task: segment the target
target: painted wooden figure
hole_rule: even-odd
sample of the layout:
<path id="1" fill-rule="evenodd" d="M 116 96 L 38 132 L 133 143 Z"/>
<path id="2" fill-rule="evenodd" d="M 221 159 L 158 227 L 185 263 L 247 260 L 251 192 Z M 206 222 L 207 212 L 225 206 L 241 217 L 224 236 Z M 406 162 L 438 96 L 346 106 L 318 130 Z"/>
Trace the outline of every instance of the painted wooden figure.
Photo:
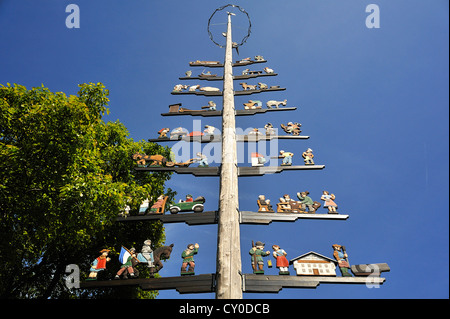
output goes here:
<path id="1" fill-rule="evenodd" d="M 137 259 L 136 252 L 135 248 L 130 248 L 130 250 L 129 250 L 122 246 L 122 248 L 121 252 L 119 256 L 119 260 L 122 264 L 119 270 L 116 274 L 114 278 L 115 280 L 120 279 L 121 274 L 122 276 L 123 274 L 122 279 L 128 279 L 127 274 L 132 278 L 136 278 L 132 260 L 135 259 L 138 264 L 139 262 Z"/>
<path id="2" fill-rule="evenodd" d="M 106 263 L 110 261 L 111 259 L 108 255 L 110 251 L 111 250 L 105 249 L 104 249 L 100 251 L 101 255 L 94 260 L 91 265 L 90 269 L 90 273 L 87 280 L 97 280 L 97 276 L 99 272 L 105 270 L 106 268 Z"/>
<path id="3" fill-rule="evenodd" d="M 264 264 L 263 257 L 269 256 L 271 252 L 267 251 L 264 251 L 265 244 L 260 241 L 255 242 L 254 244 L 252 240 L 252 247 L 249 252 L 251 256 L 251 262 L 254 274 L 264 274 L 264 272 L 263 268 Z"/>
<path id="4" fill-rule="evenodd" d="M 151 241 L 152 240 L 148 239 L 144 241 L 141 251 L 137 256 L 138 260 L 142 263 L 146 263 L 148 268 L 154 268 L 154 253 L 151 247 Z"/>
<path id="5" fill-rule="evenodd" d="M 170 133 L 170 138 L 173 139 L 177 139 L 183 136 L 186 136 L 189 132 L 185 129 L 182 127 L 176 127 L 178 128 L 174 128 Z"/>
<path id="6" fill-rule="evenodd" d="M 262 101 L 258 100 L 249 100 L 248 103 L 243 103 L 244 107 L 244 109 L 261 109 L 262 107 Z"/>
<path id="7" fill-rule="evenodd" d="M 205 125 L 205 126 L 204 134 L 207 135 L 214 135 L 216 130 L 217 130 L 217 128 L 213 126 L 209 125 Z"/>
<path id="8" fill-rule="evenodd" d="M 274 70 L 268 67 L 266 67 L 262 70 L 268 74 L 273 74 L 274 72 Z"/>
<path id="9" fill-rule="evenodd" d="M 282 158 L 283 160 L 281 165 L 286 166 L 291 166 L 292 164 L 292 158 L 294 155 L 295 154 L 291 152 L 287 152 L 283 150 L 280 150 L 280 154 L 279 158 Z"/>
<path id="10" fill-rule="evenodd" d="M 173 91 L 174 92 L 180 92 L 187 89 L 189 86 L 190 85 L 186 85 L 178 84 L 174 86 Z"/>
<path id="11" fill-rule="evenodd" d="M 334 202 L 335 196 L 334 194 L 331 194 L 327 191 L 323 191 L 323 195 L 321 197 L 321 201 L 322 199 L 325 203 L 324 204 L 324 208 L 328 208 L 328 214 L 338 214 L 337 209 L 337 204 Z"/>
<path id="12" fill-rule="evenodd" d="M 301 124 L 297 122 L 288 122 L 287 125 L 282 124 L 280 125 L 283 130 L 288 134 L 293 134 L 291 135 L 298 136 L 301 132 L 301 128 L 300 130 Z"/>
<path id="13" fill-rule="evenodd" d="M 274 106 L 278 109 L 280 104 L 284 106 L 286 106 L 287 102 L 287 99 L 286 99 L 282 101 L 271 100 L 267 101 L 266 104 L 267 108 L 272 109 L 273 105 Z"/>
<path id="14" fill-rule="evenodd" d="M 333 254 L 334 258 L 338 261 L 338 266 L 340 270 L 343 277 L 352 277 L 352 275 L 350 272 L 350 266 L 348 260 L 348 256 L 345 250 L 345 246 L 342 246 L 337 244 L 333 244 L 332 246 L 334 251 Z"/>
<path id="15" fill-rule="evenodd" d="M 265 132 L 266 136 L 273 135 L 275 135 L 276 134 L 275 129 L 274 129 L 272 124 L 270 122 L 268 123 L 264 126 L 265 130 Z"/>
<path id="16" fill-rule="evenodd" d="M 274 213 L 272 206 L 270 203 L 270 199 L 266 199 L 265 196 L 266 195 L 259 195 L 258 198 L 257 202 L 258 206 L 258 212 L 263 212 Z"/>
<path id="17" fill-rule="evenodd" d="M 297 196 L 300 201 L 302 211 L 303 210 L 306 214 L 306 212 L 311 213 L 315 213 L 315 212 L 321 205 L 319 202 L 313 201 L 311 197 L 308 196 L 310 192 L 306 191 L 302 191 L 304 192 L 297 192 Z"/>
<path id="18" fill-rule="evenodd" d="M 289 262 L 286 258 L 287 253 L 277 245 L 273 245 L 272 247 L 273 251 L 273 256 L 276 260 L 276 267 L 279 268 L 279 275 L 290 275 L 289 271 L 288 266 L 289 268 Z"/>
<path id="19" fill-rule="evenodd" d="M 314 156 L 313 151 L 311 148 L 309 148 L 304 152 L 302 154 L 303 159 L 304 157 L 304 161 L 305 165 L 314 165 L 314 159 L 313 161 Z"/>
<path id="20" fill-rule="evenodd" d="M 210 101 L 209 100 L 208 105 L 200 107 L 203 109 L 212 110 L 216 110 L 216 103 L 214 101 Z"/>
<path id="21" fill-rule="evenodd" d="M 183 260 L 181 270 L 181 274 L 182 276 L 187 275 L 194 275 L 195 265 L 194 257 L 193 256 L 198 253 L 199 245 L 198 243 L 194 244 L 196 245 L 192 244 L 187 245 L 187 249 L 183 251 L 181 256 Z"/>
<path id="22" fill-rule="evenodd" d="M 160 138 L 167 138 L 167 134 L 170 130 L 170 128 L 162 128 L 162 129 L 158 131 L 159 136 L 157 137 Z"/>

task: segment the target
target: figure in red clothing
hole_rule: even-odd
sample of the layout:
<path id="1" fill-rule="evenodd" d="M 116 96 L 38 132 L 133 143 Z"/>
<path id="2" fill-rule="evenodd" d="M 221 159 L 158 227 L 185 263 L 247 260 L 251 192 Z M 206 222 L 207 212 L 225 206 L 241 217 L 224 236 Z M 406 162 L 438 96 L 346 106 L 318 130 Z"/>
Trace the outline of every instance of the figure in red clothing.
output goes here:
<path id="1" fill-rule="evenodd" d="M 273 256 L 276 260 L 276 267 L 279 268 L 279 275 L 288 275 L 290 274 L 288 269 L 289 265 L 289 262 L 286 257 L 287 253 L 277 245 L 272 245 L 273 251 Z"/>
<path id="2" fill-rule="evenodd" d="M 88 280 L 97 280 L 97 273 L 106 269 L 106 262 L 109 262 L 111 259 L 107 257 L 110 250 L 106 249 L 104 249 L 100 251 L 101 255 L 95 259 L 91 265 L 90 272 L 89 277 L 88 275 Z"/>

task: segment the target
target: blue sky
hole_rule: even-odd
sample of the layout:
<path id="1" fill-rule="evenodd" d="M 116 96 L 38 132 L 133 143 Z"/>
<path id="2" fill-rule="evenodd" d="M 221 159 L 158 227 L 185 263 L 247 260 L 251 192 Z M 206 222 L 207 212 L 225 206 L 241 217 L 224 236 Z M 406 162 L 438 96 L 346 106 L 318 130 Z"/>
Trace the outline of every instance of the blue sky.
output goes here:
<path id="1" fill-rule="evenodd" d="M 292 121 L 302 122 L 303 134 L 311 136 L 309 140 L 279 140 L 279 148 L 294 152 L 294 164 L 303 164 L 299 154 L 309 147 L 314 150 L 316 163 L 327 165 L 323 171 L 294 171 L 260 177 L 244 177 L 239 180 L 240 210 L 256 210 L 257 195 L 264 194 L 274 202 L 283 195 L 307 190 L 317 202 L 323 189 L 335 194 L 340 213 L 351 215 L 347 221 L 298 221 L 294 223 L 273 223 L 269 226 L 241 225 L 241 252 L 243 273 L 251 273 L 249 250 L 252 240 L 265 242 L 267 248 L 276 243 L 286 250 L 289 260 L 312 250 L 332 258 L 332 244 L 337 243 L 347 247 L 351 264 L 387 262 L 392 272 L 385 273 L 386 283 L 377 289 L 358 285 L 321 285 L 316 290 L 284 289 L 278 294 L 244 294 L 244 298 L 272 298 L 295 299 L 322 298 L 448 298 L 449 257 L 448 252 L 449 153 L 448 38 L 448 0 L 398 0 L 360 0 L 244 1 L 233 2 L 246 9 L 252 20 L 252 34 L 235 59 L 263 55 L 268 61 L 265 65 L 275 70 L 279 76 L 263 80 L 268 84 L 286 87 L 285 91 L 236 98 L 236 109 L 250 98 L 284 100 L 299 109 L 293 112 L 283 112 L 237 118 L 236 123 L 240 128 L 261 127 L 269 121 L 275 126 Z M 181 102 L 186 107 L 194 109 L 206 104 L 209 98 L 196 96 L 174 96 L 169 93 L 188 69 L 201 73 L 202 68 L 189 68 L 189 62 L 196 60 L 223 60 L 224 52 L 209 40 L 206 28 L 208 19 L 214 10 L 227 3 L 216 1 L 170 1 L 0 0 L 0 84 L 17 83 L 29 88 L 43 84 L 53 90 L 75 95 L 81 82 L 103 82 L 110 91 L 110 114 L 105 120 L 124 122 L 134 140 L 156 138 L 159 128 L 182 126 L 192 131 L 194 119 L 221 128 L 221 118 L 161 117 L 170 104 Z M 191 242 L 199 242 L 196 273 L 215 273 L 217 225 L 191 226 L 170 223 L 166 228 L 167 244 L 175 243 L 174 253 L 161 272 L 161 276 L 174 276 L 179 274 L 181 251 Z M 177 191 L 180 199 L 187 193 L 206 197 L 205 210 L 216 210 L 218 206 L 219 179 L 215 177 L 198 178 L 188 175 L 174 175 L 167 186 Z M 365 24 L 367 4 L 376 3 L 380 9 L 380 29 L 368 29 Z M 76 3 L 80 9 L 80 29 L 66 28 L 66 5 Z M 175 291 L 160 291 L 160 298 L 214 298 L 214 294 L 180 295 Z M 266 274 L 277 274 L 277 268 L 266 268 Z M 220 106 L 221 98 L 211 98 Z"/>

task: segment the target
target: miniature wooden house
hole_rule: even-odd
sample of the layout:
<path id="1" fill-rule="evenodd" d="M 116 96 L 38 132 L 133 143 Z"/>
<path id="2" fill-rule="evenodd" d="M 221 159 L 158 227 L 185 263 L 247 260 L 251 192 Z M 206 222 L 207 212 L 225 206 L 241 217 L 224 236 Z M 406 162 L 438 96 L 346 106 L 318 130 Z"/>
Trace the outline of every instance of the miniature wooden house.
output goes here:
<path id="1" fill-rule="evenodd" d="M 307 253 L 290 260 L 288 264 L 292 264 L 298 276 L 336 276 L 336 270 L 337 262 L 334 260 L 312 251 Z"/>
<path id="2" fill-rule="evenodd" d="M 253 167 L 258 166 L 263 166 L 266 161 L 263 155 L 259 153 L 255 152 L 252 152 L 251 155 L 251 164 Z"/>

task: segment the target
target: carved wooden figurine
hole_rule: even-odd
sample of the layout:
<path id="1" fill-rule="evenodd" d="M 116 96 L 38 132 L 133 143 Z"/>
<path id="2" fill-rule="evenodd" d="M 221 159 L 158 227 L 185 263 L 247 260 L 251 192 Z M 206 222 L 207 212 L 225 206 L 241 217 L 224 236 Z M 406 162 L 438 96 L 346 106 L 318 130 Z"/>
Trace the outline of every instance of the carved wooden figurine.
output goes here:
<path id="1" fill-rule="evenodd" d="M 207 135 L 214 135 L 214 134 L 217 129 L 216 127 L 209 125 L 205 125 L 205 127 L 204 134 Z"/>
<path id="2" fill-rule="evenodd" d="M 331 214 L 337 214 L 337 204 L 334 202 L 335 196 L 334 194 L 329 194 L 329 192 L 327 191 L 323 191 L 323 195 L 321 197 L 321 201 L 322 199 L 325 203 L 324 204 L 324 208 L 328 208 L 328 213 Z"/>
<path id="3" fill-rule="evenodd" d="M 271 252 L 267 251 L 264 251 L 265 244 L 258 240 L 255 244 L 252 240 L 252 247 L 249 252 L 251 256 L 251 262 L 254 275 L 255 274 L 264 274 L 264 272 L 263 268 L 264 264 L 263 257 L 269 256 Z"/>
<path id="4" fill-rule="evenodd" d="M 185 250 L 183 251 L 181 256 L 183 260 L 181 270 L 181 275 L 194 275 L 195 266 L 194 255 L 198 253 L 199 245 L 197 242 L 194 246 L 194 244 L 189 244 Z"/>
<path id="5" fill-rule="evenodd" d="M 348 260 L 348 256 L 346 252 L 345 247 L 337 244 L 333 244 L 332 246 L 334 251 L 333 254 L 334 258 L 338 261 L 338 266 L 340 270 L 343 277 L 352 277 L 352 274 L 348 271 L 350 271 L 350 266 Z"/>
<path id="6" fill-rule="evenodd" d="M 304 152 L 302 154 L 303 159 L 304 157 L 304 161 L 305 165 L 314 165 L 314 161 L 313 160 L 314 156 L 313 151 L 311 148 L 309 148 Z"/>
<path id="7" fill-rule="evenodd" d="M 170 128 L 162 128 L 162 129 L 158 131 L 159 136 L 157 137 L 160 138 L 167 138 L 167 134 L 170 130 Z"/>
<path id="8" fill-rule="evenodd" d="M 289 194 L 285 194 L 283 197 L 279 198 L 279 203 L 277 203 L 277 212 L 282 213 L 302 213 L 301 206 L 300 202 L 293 199 L 291 199 Z"/>
<path id="9" fill-rule="evenodd" d="M 266 131 L 265 130 L 266 135 L 275 135 L 275 129 L 274 129 L 272 124 L 271 123 L 267 123 L 264 127 Z"/>
<path id="10" fill-rule="evenodd" d="M 258 206 L 258 212 L 263 212 L 274 213 L 272 206 L 270 203 L 270 199 L 266 199 L 265 196 L 266 195 L 259 195 L 258 198 L 257 202 Z"/>
<path id="11" fill-rule="evenodd" d="M 301 206 L 301 210 L 305 213 L 315 213 L 315 212 L 321 205 L 318 201 L 314 201 L 308 196 L 310 192 L 306 191 L 302 191 L 304 192 L 297 192 L 297 196 L 300 201 Z"/>
<path id="12" fill-rule="evenodd" d="M 207 61 L 195 60 L 197 61 L 189 62 L 190 65 L 216 65 L 220 64 L 220 61 Z"/>
<path id="13" fill-rule="evenodd" d="M 151 247 L 151 241 L 152 240 L 148 239 L 144 241 L 144 242 L 140 253 L 138 253 L 137 258 L 139 262 L 147 264 L 148 269 L 149 268 L 153 268 L 155 267 L 154 262 L 154 252 Z"/>
<path id="14" fill-rule="evenodd" d="M 249 90 L 255 90 L 257 89 L 257 85 L 248 85 L 247 83 L 243 82 L 241 83 L 239 83 L 242 87 L 244 91 Z"/>
<path id="15" fill-rule="evenodd" d="M 209 78 L 207 77 L 215 77 L 218 75 L 216 74 L 211 74 L 211 72 L 210 71 L 206 71 L 206 73 L 204 69 L 201 74 L 200 73 L 199 77 Z"/>
<path id="16" fill-rule="evenodd" d="M 218 88 L 206 86 L 207 87 L 200 87 L 199 89 L 200 91 L 211 92 L 217 92 L 221 90 Z"/>
<path id="17" fill-rule="evenodd" d="M 162 264 L 161 260 L 169 259 L 173 248 L 174 244 L 172 244 L 168 246 L 163 246 L 158 248 L 154 250 L 153 254 L 154 258 L 153 262 L 155 267 L 150 269 L 152 274 L 157 273 L 163 268 L 163 264 Z"/>
<path id="18" fill-rule="evenodd" d="M 261 109 L 262 107 L 262 102 L 259 100 L 249 100 L 248 103 L 243 103 L 244 107 L 244 109 Z"/>
<path id="19" fill-rule="evenodd" d="M 199 152 L 195 155 L 197 155 L 197 158 L 193 159 L 199 163 L 199 166 L 197 167 L 209 167 L 208 160 L 207 156 L 203 154 L 200 152 Z"/>
<path id="20" fill-rule="evenodd" d="M 133 265 L 132 260 L 135 258 L 138 264 L 139 262 L 137 259 L 136 252 L 135 248 L 130 248 L 130 250 L 122 246 L 121 251 L 119 256 L 119 260 L 122 264 L 119 270 L 116 274 L 114 278 L 115 279 L 120 279 L 120 276 L 123 275 L 122 278 L 124 279 L 128 279 L 127 274 L 132 278 L 136 278 L 134 268 L 133 270 Z"/>
<path id="21" fill-rule="evenodd" d="M 174 92 L 180 92 L 188 88 L 189 86 L 190 85 L 186 85 L 178 84 L 174 86 L 173 91 Z"/>
<path id="22" fill-rule="evenodd" d="M 290 274 L 288 269 L 289 265 L 289 261 L 286 258 L 287 253 L 277 245 L 273 245 L 272 247 L 273 251 L 273 256 L 276 260 L 276 267 L 279 268 L 279 275 L 288 275 Z"/>
<path id="23" fill-rule="evenodd" d="M 216 110 L 216 103 L 212 102 L 214 101 L 210 101 L 209 100 L 208 105 L 200 107 L 203 109 L 212 110 Z"/>
<path id="24" fill-rule="evenodd" d="M 281 165 L 286 166 L 291 166 L 292 164 L 292 158 L 294 154 L 295 153 L 289 152 L 287 152 L 283 150 L 280 150 L 280 154 L 279 158 L 282 158 L 283 160 Z"/>
<path id="25" fill-rule="evenodd" d="M 150 207 L 150 211 L 149 214 L 164 214 L 165 209 L 165 205 L 169 197 L 163 194 L 158 197 L 156 202 Z"/>
<path id="26" fill-rule="evenodd" d="M 129 267 L 125 267 L 125 270 L 122 270 L 122 276 L 125 280 L 130 271 L 133 271 L 134 277 L 135 278 L 139 276 L 139 271 L 137 265 L 141 263 L 145 264 L 150 270 L 150 275 L 153 277 L 155 273 L 158 273 L 163 267 L 161 260 L 169 259 L 174 245 L 174 244 L 167 246 L 162 246 L 152 250 L 151 246 L 151 242 L 148 238 L 148 240 L 144 241 L 141 252 L 136 255 L 136 253 L 134 250 L 134 255 L 131 259 L 131 270 Z M 128 251 L 127 249 L 123 247 L 121 252 L 126 256 L 118 259 L 124 260 L 126 257 L 128 261 L 128 254 L 133 253 L 133 248 Z M 115 279 L 120 279 L 120 273 L 118 278 L 116 275 Z"/>
<path id="27" fill-rule="evenodd" d="M 170 138 L 173 139 L 177 139 L 181 136 L 186 136 L 188 134 L 187 130 L 181 127 L 176 127 L 178 128 L 174 128 L 170 133 Z"/>
<path id="28" fill-rule="evenodd" d="M 191 86 L 190 86 L 188 90 L 189 92 L 193 92 L 200 88 L 200 85 L 193 85 Z"/>
<path id="29" fill-rule="evenodd" d="M 291 135 L 298 136 L 301 132 L 301 131 L 300 127 L 302 126 L 300 123 L 296 122 L 288 122 L 287 125 L 282 124 L 280 125 L 283 130 L 288 134 L 293 134 Z"/>
<path id="30" fill-rule="evenodd" d="M 262 135 L 262 134 L 259 130 L 258 128 L 253 128 L 248 134 L 248 136 L 250 136 L 254 137 Z"/>
<path id="31" fill-rule="evenodd" d="M 280 101 L 272 100 L 267 101 L 266 104 L 267 108 L 271 109 L 274 105 L 278 109 L 280 104 L 284 106 L 286 106 L 287 102 L 286 98 L 284 101 Z"/>
<path id="32" fill-rule="evenodd" d="M 106 263 L 110 261 L 111 259 L 108 255 L 110 251 L 111 250 L 105 249 L 104 249 L 100 251 L 101 255 L 94 260 L 91 265 L 90 269 L 90 273 L 87 280 L 97 280 L 97 276 L 99 272 L 105 270 L 106 268 Z"/>
<path id="33" fill-rule="evenodd" d="M 146 166 L 148 161 L 151 161 L 150 166 L 155 166 L 157 167 L 168 164 L 168 166 L 172 165 L 173 167 L 173 163 L 169 162 L 164 156 L 158 154 L 154 155 L 149 155 L 137 153 L 136 152 L 133 156 L 133 160 L 137 161 L 138 166 Z"/>

